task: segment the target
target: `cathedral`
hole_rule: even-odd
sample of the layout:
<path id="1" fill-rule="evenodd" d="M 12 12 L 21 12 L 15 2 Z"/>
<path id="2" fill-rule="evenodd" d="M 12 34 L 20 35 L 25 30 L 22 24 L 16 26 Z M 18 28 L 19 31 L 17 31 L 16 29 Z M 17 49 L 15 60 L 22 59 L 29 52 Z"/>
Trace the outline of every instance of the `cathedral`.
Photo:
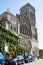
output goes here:
<path id="1" fill-rule="evenodd" d="M 16 14 L 16 16 L 12 14 L 12 12 L 8 9 L 6 10 L 8 11 L 6 11 L 0 15 L 0 24 L 7 28 L 7 29 L 11 31 L 15 34 L 19 36 L 20 46 L 21 44 L 24 48 L 25 46 L 26 52 L 25 54 L 36 54 L 34 55 L 39 56 L 39 50 L 38 39 L 37 35 L 38 37 L 37 33 L 36 22 L 35 14 L 35 10 L 33 6 L 28 3 L 27 4 L 20 8 L 20 14 Z"/>

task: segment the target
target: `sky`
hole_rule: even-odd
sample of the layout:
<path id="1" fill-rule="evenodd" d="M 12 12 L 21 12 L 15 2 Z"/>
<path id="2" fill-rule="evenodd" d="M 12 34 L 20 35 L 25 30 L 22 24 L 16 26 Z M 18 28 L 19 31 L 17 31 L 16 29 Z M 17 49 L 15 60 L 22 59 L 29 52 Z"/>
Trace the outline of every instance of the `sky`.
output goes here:
<path id="1" fill-rule="evenodd" d="M 15 15 L 21 12 L 19 11 L 21 7 L 27 3 L 29 3 L 34 7 L 36 11 L 35 10 L 36 18 L 36 25 L 38 33 L 38 38 L 39 48 L 42 49 L 43 49 L 43 0 L 0 0 L 0 15 L 4 12 L 9 8 L 10 11 Z"/>

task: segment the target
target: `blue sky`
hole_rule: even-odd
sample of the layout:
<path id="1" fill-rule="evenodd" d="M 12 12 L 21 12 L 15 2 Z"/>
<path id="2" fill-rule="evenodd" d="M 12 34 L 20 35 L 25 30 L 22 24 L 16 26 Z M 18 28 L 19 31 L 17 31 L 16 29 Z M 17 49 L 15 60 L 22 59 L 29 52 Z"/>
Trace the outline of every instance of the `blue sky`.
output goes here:
<path id="1" fill-rule="evenodd" d="M 30 3 L 33 7 L 34 5 L 34 7 L 36 10 L 36 24 L 38 31 L 38 35 L 39 47 L 40 48 L 42 49 L 43 47 L 43 0 L 0 0 L 0 16 L 1 14 L 2 13 L 8 9 L 6 8 L 9 8 L 11 12 L 15 15 L 15 14 L 20 13 L 19 11 L 20 7 L 21 7 L 27 3 Z"/>

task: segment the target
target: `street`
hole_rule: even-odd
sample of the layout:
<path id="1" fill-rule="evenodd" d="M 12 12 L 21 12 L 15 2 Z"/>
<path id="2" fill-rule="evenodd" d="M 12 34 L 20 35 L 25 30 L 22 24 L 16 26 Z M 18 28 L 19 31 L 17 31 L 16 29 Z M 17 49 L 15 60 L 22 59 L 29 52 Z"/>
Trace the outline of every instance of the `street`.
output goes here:
<path id="1" fill-rule="evenodd" d="M 36 60 L 36 61 L 24 64 L 25 65 L 43 65 L 43 59 L 38 59 L 40 60 Z"/>

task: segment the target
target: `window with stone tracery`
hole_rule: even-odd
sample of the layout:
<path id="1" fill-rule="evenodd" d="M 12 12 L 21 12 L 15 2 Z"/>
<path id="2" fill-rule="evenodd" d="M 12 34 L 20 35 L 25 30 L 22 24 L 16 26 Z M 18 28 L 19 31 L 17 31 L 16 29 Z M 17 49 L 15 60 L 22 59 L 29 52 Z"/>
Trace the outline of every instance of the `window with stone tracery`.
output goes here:
<path id="1" fill-rule="evenodd" d="M 30 17 L 32 21 L 35 21 L 35 14 L 31 13 L 30 12 Z"/>

